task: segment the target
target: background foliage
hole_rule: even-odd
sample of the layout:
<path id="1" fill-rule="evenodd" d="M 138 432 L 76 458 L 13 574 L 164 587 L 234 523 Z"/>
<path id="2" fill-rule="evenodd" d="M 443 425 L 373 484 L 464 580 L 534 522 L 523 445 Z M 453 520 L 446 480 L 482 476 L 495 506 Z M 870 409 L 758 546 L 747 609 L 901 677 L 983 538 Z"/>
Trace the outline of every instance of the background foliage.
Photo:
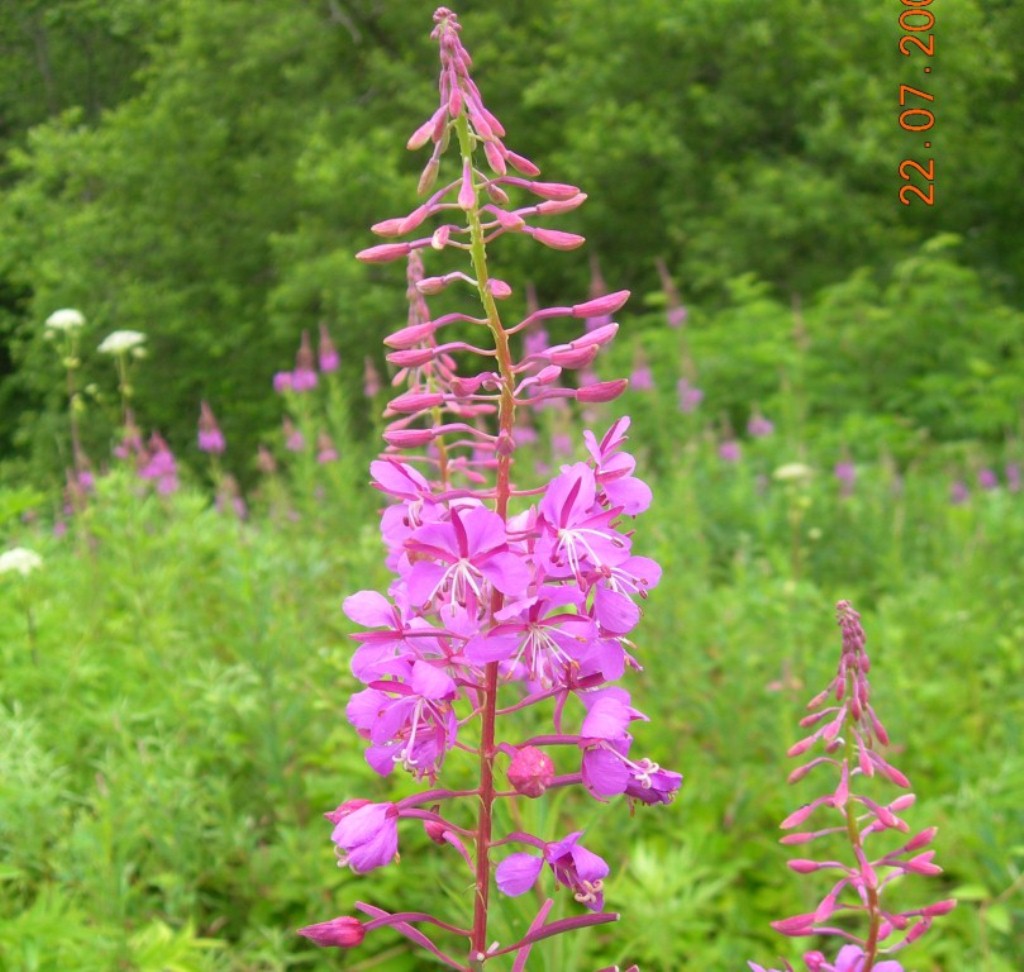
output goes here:
<path id="1" fill-rule="evenodd" d="M 1016 3 L 936 0 L 934 73 L 937 206 L 899 206 L 896 163 L 922 150 L 896 123 L 898 84 L 923 82 L 922 59 L 898 54 L 898 8 L 860 0 L 837 10 L 826 2 L 643 0 L 623 6 L 598 0 L 517 0 L 501 7 L 470 0 L 461 8 L 483 89 L 519 149 L 543 162 L 548 177 L 578 183 L 592 195 L 571 228 L 586 232 L 608 278 L 641 294 L 656 292 L 655 257 L 663 257 L 709 325 L 707 351 L 716 359 L 730 356 L 736 319 L 749 319 L 751 288 L 735 289 L 745 275 L 781 307 L 825 303 L 818 335 L 832 350 L 829 378 L 852 395 L 855 383 L 870 383 L 869 408 L 894 408 L 941 439 L 972 432 L 995 439 L 1015 428 L 1021 368 L 1018 340 L 1024 192 L 1019 181 L 1022 14 Z M 0 455 L 32 460 L 37 471 L 61 472 L 55 446 L 52 360 L 39 347 L 40 322 L 56 307 L 79 306 L 97 339 L 122 327 L 150 334 L 152 390 L 136 403 L 144 425 L 161 429 L 180 450 L 190 440 L 198 398 L 232 405 L 227 432 L 250 453 L 276 417 L 264 390 L 277 362 L 287 362 L 300 331 L 325 321 L 337 336 L 353 384 L 385 328 L 404 312 L 391 275 L 357 265 L 350 254 L 367 243 L 369 223 L 406 205 L 417 161 L 402 146 L 431 104 L 435 53 L 425 38 L 432 4 L 328 0 L 170 0 L 155 7 L 136 0 L 32 0 L 2 8 L 0 223 Z M 543 300 L 577 300 L 586 289 L 585 256 L 536 264 L 522 248 L 508 255 L 507 279 L 532 278 Z M 907 261 L 939 233 L 955 233 L 961 241 L 925 279 Z M 937 349 L 928 334 L 945 333 L 953 314 L 957 333 Z M 865 363 L 878 361 L 876 344 L 885 352 L 887 368 L 864 376 Z M 965 384 L 976 407 L 952 417 Z M 980 337 L 984 347 L 967 361 L 960 345 Z M 935 367 L 937 358 L 968 373 L 954 379 Z M 960 323 L 961 286 L 967 287 L 968 325 Z M 895 265 L 907 267 L 899 286 L 890 279 Z M 980 324 L 994 316 L 998 335 Z"/>

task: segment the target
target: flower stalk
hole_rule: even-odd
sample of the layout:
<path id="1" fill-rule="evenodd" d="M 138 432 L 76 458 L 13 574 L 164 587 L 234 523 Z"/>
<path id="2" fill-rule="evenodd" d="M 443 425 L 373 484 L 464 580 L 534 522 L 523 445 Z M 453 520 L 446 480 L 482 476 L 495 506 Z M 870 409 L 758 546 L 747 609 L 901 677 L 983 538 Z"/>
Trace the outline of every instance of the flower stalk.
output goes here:
<path id="1" fill-rule="evenodd" d="M 589 404 L 612 400 L 626 389 L 624 379 L 574 387 L 558 381 L 563 373 L 585 369 L 618 328 L 611 320 L 557 345 L 527 343 L 517 358 L 515 335 L 541 319 L 591 319 L 615 313 L 629 295 L 623 291 L 565 307 L 531 308 L 526 318 L 506 327 L 498 308 L 514 291 L 489 268 L 488 246 L 506 233 L 523 233 L 549 249 L 573 249 L 584 241 L 575 234 L 531 224 L 535 218 L 571 211 L 586 199 L 574 185 L 537 181 L 538 166 L 507 148 L 500 121 L 487 110 L 474 83 L 457 16 L 442 6 L 433 17 L 441 55 L 440 106 L 409 140 L 410 149 L 434 143 L 419 184 L 428 199 L 409 214 L 373 226 L 387 241 L 357 254 L 365 264 L 408 260 L 409 322 L 384 340 L 401 390 L 385 410 L 384 453 L 371 466 L 374 486 L 389 498 L 380 526 L 394 578 L 386 594 L 363 590 L 345 600 L 345 613 L 360 626 L 351 671 L 365 687 L 352 696 L 345 714 L 368 745 L 365 758 L 383 776 L 400 767 L 430 784 L 427 791 L 389 804 L 349 798 L 328 814 L 340 864 L 362 873 L 395 860 L 402 821 L 419 820 L 434 842 L 468 867 L 474 890 L 472 927 L 462 929 L 423 913 L 391 913 L 360 903 L 371 923 L 343 917 L 306 927 L 301 933 L 323 946 L 354 947 L 368 930 L 388 925 L 450 967 L 478 972 L 498 957 L 511 956 L 516 971 L 524 969 L 533 945 L 546 938 L 617 919 L 603 909 L 608 864 L 582 844 L 582 830 L 558 839 L 521 832 L 495 836 L 495 808 L 499 800 L 538 799 L 551 787 L 582 786 L 600 802 L 622 794 L 632 804 L 670 803 L 683 778 L 646 758 L 631 757 L 631 722 L 647 719 L 614 682 L 637 663 L 629 635 L 640 619 L 640 604 L 661 576 L 657 563 L 632 553 L 632 532 L 623 525 L 650 505 L 650 489 L 633 475 L 635 462 L 623 449 L 630 420 L 621 418 L 601 437 L 584 433 L 588 460 L 567 465 L 546 485 L 525 487 L 513 479 L 517 411 L 555 400 Z M 511 896 L 527 893 L 546 871 L 585 911 L 553 919 L 550 898 L 511 942 L 493 942 L 488 920 L 492 888 Z M 471 790 L 453 791 L 440 783 L 446 754 L 456 748 L 476 752 L 479 779 Z M 433 319 L 426 297 L 468 283 L 475 291 L 482 315 L 455 313 Z M 516 741 L 513 715 L 533 705 L 551 709 L 552 732 Z M 423 258 L 426 253 L 466 253 L 470 268 L 426 276 Z M 457 176 L 438 187 L 448 144 L 457 146 Z M 487 339 L 444 340 L 451 324 L 466 325 Z M 456 823 L 460 800 L 475 804 L 475 825 Z M 397 242 L 437 216 L 447 221 L 416 240 Z M 526 192 L 541 201 L 515 207 L 511 197 Z M 569 772 L 558 772 L 549 750 L 556 747 Z M 433 939 L 463 938 L 462 953 Z M 466 359 L 481 362 L 476 373 L 459 373 Z M 496 862 L 491 858 L 516 844 L 523 849 Z"/>

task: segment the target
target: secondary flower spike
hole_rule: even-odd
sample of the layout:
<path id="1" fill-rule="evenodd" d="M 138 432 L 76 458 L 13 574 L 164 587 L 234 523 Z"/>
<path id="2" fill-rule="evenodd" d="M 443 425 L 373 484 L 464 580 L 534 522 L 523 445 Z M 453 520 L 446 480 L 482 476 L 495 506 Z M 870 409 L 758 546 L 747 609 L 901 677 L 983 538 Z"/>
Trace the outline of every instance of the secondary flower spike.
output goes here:
<path id="1" fill-rule="evenodd" d="M 799 808 L 782 822 L 783 844 L 801 847 L 843 835 L 850 844 L 850 860 L 803 857 L 789 861 L 790 868 L 801 875 L 828 871 L 831 886 L 814 910 L 772 923 L 777 932 L 791 937 L 834 936 L 845 941 L 831 965 L 819 951 L 806 952 L 802 958 L 809 972 L 904 972 L 900 962 L 885 957 L 909 945 L 928 931 L 934 918 L 952 910 L 956 902 L 948 898 L 926 906 L 896 910 L 885 900 L 904 876 L 941 874 L 941 869 L 932 862 L 934 851 L 926 849 L 938 831 L 931 826 L 908 838 L 910 827 L 899 815 L 916 801 L 914 795 L 905 791 L 886 801 L 862 793 L 858 781 L 876 776 L 902 791 L 909 790 L 909 780 L 881 754 L 890 738 L 872 706 L 868 676 L 870 665 L 860 617 L 847 600 L 837 603 L 837 619 L 842 632 L 842 648 L 837 674 L 827 688 L 812 699 L 800 727 L 814 730 L 790 748 L 789 756 L 803 757 L 817 747 L 820 752 L 789 774 L 793 783 L 826 766 L 839 777 L 830 791 Z M 775 972 L 751 962 L 751 972 Z"/>
<path id="2" fill-rule="evenodd" d="M 607 430 L 584 432 L 585 460 L 564 466 L 546 484 L 516 482 L 514 461 L 531 409 L 609 402 L 627 390 L 627 380 L 561 382 L 562 372 L 587 369 L 619 331 L 611 317 L 630 296 L 624 290 L 545 309 L 529 303 L 525 319 L 503 320 L 523 287 L 491 273 L 491 252 L 507 233 L 536 242 L 540 260 L 583 244 L 583 237 L 543 223 L 581 205 L 587 196 L 572 184 L 538 180 L 539 167 L 508 147 L 505 129 L 483 102 L 455 13 L 442 6 L 435 12 L 432 36 L 440 50 L 439 104 L 408 141 L 410 150 L 432 147 L 418 186 L 423 199 L 409 213 L 375 222 L 372 231 L 385 240 L 356 254 L 366 265 L 404 261 L 408 317 L 384 341 L 387 362 L 397 369 L 383 414 L 385 449 L 371 467 L 372 482 L 387 504 L 379 521 L 390 578 L 385 591 L 359 591 L 344 599 L 344 614 L 361 628 L 349 668 L 362 687 L 349 698 L 345 715 L 365 744 L 365 760 L 380 776 L 406 771 L 421 788 L 390 804 L 348 797 L 329 817 L 340 863 L 361 874 L 396 862 L 402 829 L 414 823 L 427 834 L 472 896 L 472 927 L 463 929 L 422 911 L 393 911 L 356 904 L 371 920 L 358 927 L 341 918 L 308 927 L 302 933 L 342 947 L 381 926 L 397 931 L 447 967 L 477 972 L 492 958 L 510 957 L 514 970 L 524 969 L 532 947 L 548 937 L 616 920 L 602 908 L 610 866 L 598 855 L 603 833 L 546 834 L 498 832 L 498 801 L 544 800 L 548 791 L 574 785 L 601 802 L 623 797 L 629 808 L 670 803 L 683 777 L 631 752 L 634 728 L 647 720 L 616 681 L 639 665 L 633 638 L 648 594 L 660 582 L 660 566 L 634 549 L 633 519 L 648 508 L 652 497 L 626 448 L 630 419 L 620 418 Z M 548 918 L 555 902 L 540 902 L 535 916 L 497 945 L 489 923 L 491 893 L 521 894 L 537 884 L 562 894 L 562 917 Z M 533 705 L 532 730 L 544 719 L 546 733 L 528 736 L 516 715 Z M 435 316 L 429 301 L 443 292 L 450 310 Z M 460 790 L 446 783 L 450 762 L 459 765 Z M 461 292 L 476 298 L 462 310 L 454 300 Z M 466 783 L 467 760 L 477 771 Z"/>

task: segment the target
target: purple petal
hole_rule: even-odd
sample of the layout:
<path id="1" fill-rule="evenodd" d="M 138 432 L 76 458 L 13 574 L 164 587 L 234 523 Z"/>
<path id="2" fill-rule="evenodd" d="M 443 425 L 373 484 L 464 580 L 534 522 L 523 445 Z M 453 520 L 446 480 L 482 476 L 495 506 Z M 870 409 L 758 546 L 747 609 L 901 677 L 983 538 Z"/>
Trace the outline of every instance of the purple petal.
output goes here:
<path id="1" fill-rule="evenodd" d="M 596 747 L 585 751 L 582 761 L 582 775 L 584 784 L 594 793 L 600 796 L 611 796 L 625 792 L 631 778 L 628 769 L 616 755 L 601 747 Z"/>
<path id="2" fill-rule="evenodd" d="M 352 595 L 345 599 L 342 608 L 347 617 L 358 624 L 368 627 L 391 627 L 394 622 L 394 609 L 388 600 L 382 595 L 376 591 L 364 590 Z"/>
<path id="3" fill-rule="evenodd" d="M 614 634 L 626 634 L 636 626 L 640 619 L 640 609 L 626 594 L 606 588 L 599 584 L 595 589 L 594 612 L 597 620 L 605 630 Z"/>
<path id="4" fill-rule="evenodd" d="M 478 565 L 481 572 L 493 586 L 502 593 L 515 596 L 525 594 L 533 575 L 530 569 L 517 555 L 510 552 L 503 552 L 492 555 Z"/>
<path id="5" fill-rule="evenodd" d="M 516 853 L 503 860 L 498 866 L 495 873 L 496 882 L 499 889 L 503 893 L 510 896 L 517 896 L 526 892 L 535 884 L 543 866 L 543 859 L 526 853 Z"/>

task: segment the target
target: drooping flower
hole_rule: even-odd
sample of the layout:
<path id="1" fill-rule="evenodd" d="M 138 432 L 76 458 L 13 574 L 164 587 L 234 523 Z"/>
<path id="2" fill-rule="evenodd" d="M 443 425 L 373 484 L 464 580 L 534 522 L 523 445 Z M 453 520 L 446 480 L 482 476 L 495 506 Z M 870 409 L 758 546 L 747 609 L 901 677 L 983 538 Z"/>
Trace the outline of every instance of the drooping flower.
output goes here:
<path id="1" fill-rule="evenodd" d="M 391 863 L 397 855 L 398 843 L 397 823 L 399 814 L 397 806 L 391 803 L 377 804 L 361 800 L 345 802 L 326 816 L 335 825 L 330 838 L 337 845 L 338 865 L 350 867 L 353 871 L 360 874 Z"/>
<path id="2" fill-rule="evenodd" d="M 515 853 L 504 859 L 496 870 L 497 885 L 502 892 L 510 896 L 518 896 L 530 890 L 536 882 L 545 864 L 550 868 L 558 883 L 571 889 L 576 900 L 592 911 L 600 911 L 603 906 L 603 879 L 609 874 L 609 867 L 603 859 L 577 843 L 582 835 L 580 830 L 560 841 L 543 844 L 541 857 L 526 853 Z"/>

